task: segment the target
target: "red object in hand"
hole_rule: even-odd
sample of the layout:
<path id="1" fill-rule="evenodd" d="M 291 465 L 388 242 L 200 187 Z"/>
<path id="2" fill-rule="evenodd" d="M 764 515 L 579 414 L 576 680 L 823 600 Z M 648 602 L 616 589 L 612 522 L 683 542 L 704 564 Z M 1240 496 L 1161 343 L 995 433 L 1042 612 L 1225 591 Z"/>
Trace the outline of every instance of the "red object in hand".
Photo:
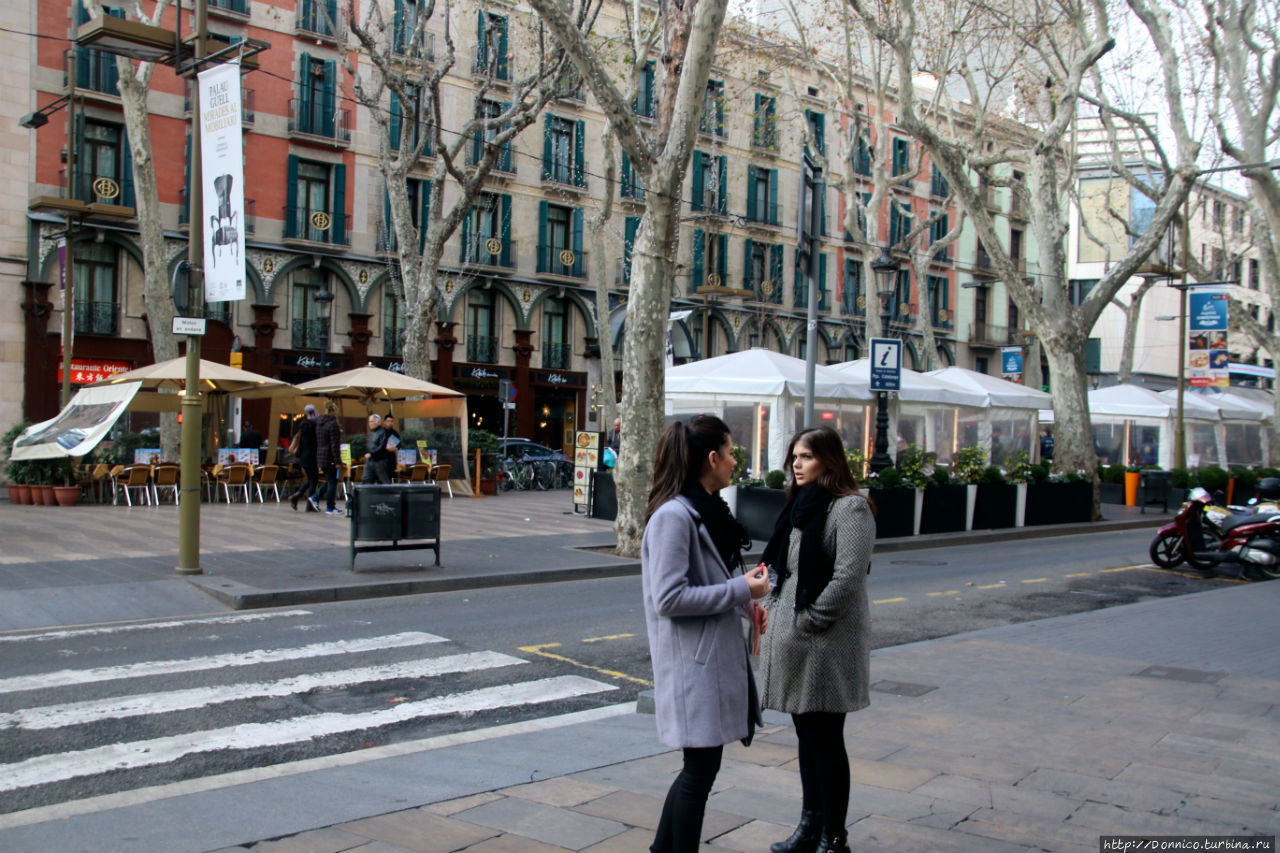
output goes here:
<path id="1" fill-rule="evenodd" d="M 753 601 L 752 605 L 751 646 L 752 654 L 756 655 L 760 655 L 760 639 L 766 632 L 768 617 L 767 610 L 758 603 Z"/>

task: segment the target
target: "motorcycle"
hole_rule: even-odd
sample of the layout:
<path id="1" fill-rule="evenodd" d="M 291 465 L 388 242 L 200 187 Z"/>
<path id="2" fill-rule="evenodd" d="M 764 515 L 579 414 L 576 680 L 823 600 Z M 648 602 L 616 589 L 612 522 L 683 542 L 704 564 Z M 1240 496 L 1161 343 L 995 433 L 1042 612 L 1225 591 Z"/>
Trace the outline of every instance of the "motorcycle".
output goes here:
<path id="1" fill-rule="evenodd" d="M 1215 549 L 1221 540 L 1221 526 L 1234 517 L 1224 508 L 1213 504 L 1211 495 L 1204 489 L 1199 487 L 1192 490 L 1172 521 L 1159 529 L 1149 548 L 1149 556 L 1156 565 L 1168 569 L 1175 568 L 1185 562 L 1201 571 L 1209 570 L 1214 563 L 1205 560 L 1200 560 L 1196 553 Z M 1195 528 L 1195 541 L 1192 545 L 1189 528 Z"/>
<path id="2" fill-rule="evenodd" d="M 1192 544 L 1187 557 L 1196 561 L 1193 565 L 1206 564 L 1209 570 L 1232 567 L 1241 578 L 1252 572 L 1267 578 L 1280 578 L 1280 513 L 1266 515 L 1238 516 L 1227 521 L 1222 528 L 1223 539 L 1216 546 L 1202 550 Z M 1194 519 L 1188 526 L 1188 543 L 1195 543 Z"/>

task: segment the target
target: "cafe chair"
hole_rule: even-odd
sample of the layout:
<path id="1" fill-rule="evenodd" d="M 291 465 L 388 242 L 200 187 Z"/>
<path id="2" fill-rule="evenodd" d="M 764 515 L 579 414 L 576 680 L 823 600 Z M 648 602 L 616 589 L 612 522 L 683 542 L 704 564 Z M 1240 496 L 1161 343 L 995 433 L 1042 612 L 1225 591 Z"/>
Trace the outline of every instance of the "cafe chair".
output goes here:
<path id="1" fill-rule="evenodd" d="M 97 463 L 89 474 L 88 493 L 95 501 L 100 503 L 104 500 L 105 490 L 112 481 L 111 467 L 105 463 Z"/>
<path id="2" fill-rule="evenodd" d="M 250 486 L 250 468 L 246 465 L 232 465 L 224 469 L 220 481 L 223 491 L 224 498 L 229 504 L 231 500 L 231 489 L 242 490 L 245 502 L 249 503 L 251 499 Z"/>
<path id="3" fill-rule="evenodd" d="M 364 464 L 354 464 L 348 467 L 349 475 L 344 478 L 342 482 L 343 490 L 343 500 L 349 500 L 347 487 L 349 482 L 353 486 L 358 485 L 362 482 L 363 474 L 365 468 Z"/>
<path id="4" fill-rule="evenodd" d="M 180 468 L 176 465 L 161 465 L 156 468 L 152 483 L 152 500 L 158 507 L 159 503 L 161 490 L 168 490 L 176 506 L 179 502 L 179 482 Z"/>
<path id="5" fill-rule="evenodd" d="M 279 481 L 280 465 L 265 465 L 260 470 L 255 486 L 259 502 L 265 503 L 263 492 L 264 487 L 271 489 L 278 504 L 280 502 Z"/>
<path id="6" fill-rule="evenodd" d="M 123 492 L 128 506 L 133 507 L 131 493 L 135 490 L 140 490 L 142 495 L 142 503 L 149 505 L 151 501 L 151 473 L 150 466 L 144 465 L 136 465 L 125 469 L 116 479 L 113 494 L 113 505 L 117 505 L 119 493 Z"/>
<path id="7" fill-rule="evenodd" d="M 411 468 L 403 478 L 405 482 L 413 484 L 423 484 L 429 481 L 430 477 L 430 466 L 424 463 L 417 463 Z"/>
<path id="8" fill-rule="evenodd" d="M 451 464 L 442 464 L 435 467 L 431 473 L 431 478 L 434 483 L 441 484 L 442 488 L 447 489 L 451 500 L 453 496 L 450 482 Z"/>

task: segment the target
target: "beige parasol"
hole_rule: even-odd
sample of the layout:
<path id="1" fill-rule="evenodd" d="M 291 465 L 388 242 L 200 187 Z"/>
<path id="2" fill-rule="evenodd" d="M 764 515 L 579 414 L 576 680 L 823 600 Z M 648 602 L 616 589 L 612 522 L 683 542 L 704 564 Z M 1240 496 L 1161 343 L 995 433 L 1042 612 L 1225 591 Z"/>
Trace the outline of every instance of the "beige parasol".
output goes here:
<path id="1" fill-rule="evenodd" d="M 297 393 L 295 386 L 283 381 L 215 362 L 201 359 L 199 363 L 200 392 L 222 392 L 245 398 L 269 397 L 279 394 Z M 142 367 L 112 376 L 92 384 L 96 386 L 114 385 L 125 382 L 141 381 L 143 391 L 185 391 L 186 377 L 186 357 L 178 358 Z M 178 410 L 175 405 L 171 410 Z"/>

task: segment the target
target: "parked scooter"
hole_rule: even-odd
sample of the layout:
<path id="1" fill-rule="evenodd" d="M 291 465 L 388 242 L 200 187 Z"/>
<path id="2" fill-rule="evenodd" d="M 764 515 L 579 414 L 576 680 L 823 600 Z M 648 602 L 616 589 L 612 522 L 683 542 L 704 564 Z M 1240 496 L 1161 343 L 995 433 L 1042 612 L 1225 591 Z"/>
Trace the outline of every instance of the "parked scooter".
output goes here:
<path id="1" fill-rule="evenodd" d="M 1222 524 L 1228 523 L 1233 516 L 1223 507 L 1214 504 L 1211 496 L 1205 489 L 1198 487 L 1191 491 L 1172 521 L 1159 529 L 1149 548 L 1149 556 L 1156 565 L 1168 569 L 1175 568 L 1184 562 L 1201 571 L 1210 569 L 1213 563 L 1207 560 L 1201 561 L 1194 552 L 1215 550 L 1221 539 L 1220 530 Z M 1191 535 L 1189 528 L 1194 528 L 1195 534 L 1194 544 L 1190 541 Z"/>
<path id="2" fill-rule="evenodd" d="M 1255 577 L 1280 578 L 1280 514 L 1237 516 L 1227 521 L 1222 528 L 1223 541 L 1203 550 L 1196 545 L 1198 520 L 1193 514 L 1187 525 L 1188 562 L 1197 567 L 1204 563 L 1212 571 L 1232 571 L 1240 577 L 1248 575 Z"/>

